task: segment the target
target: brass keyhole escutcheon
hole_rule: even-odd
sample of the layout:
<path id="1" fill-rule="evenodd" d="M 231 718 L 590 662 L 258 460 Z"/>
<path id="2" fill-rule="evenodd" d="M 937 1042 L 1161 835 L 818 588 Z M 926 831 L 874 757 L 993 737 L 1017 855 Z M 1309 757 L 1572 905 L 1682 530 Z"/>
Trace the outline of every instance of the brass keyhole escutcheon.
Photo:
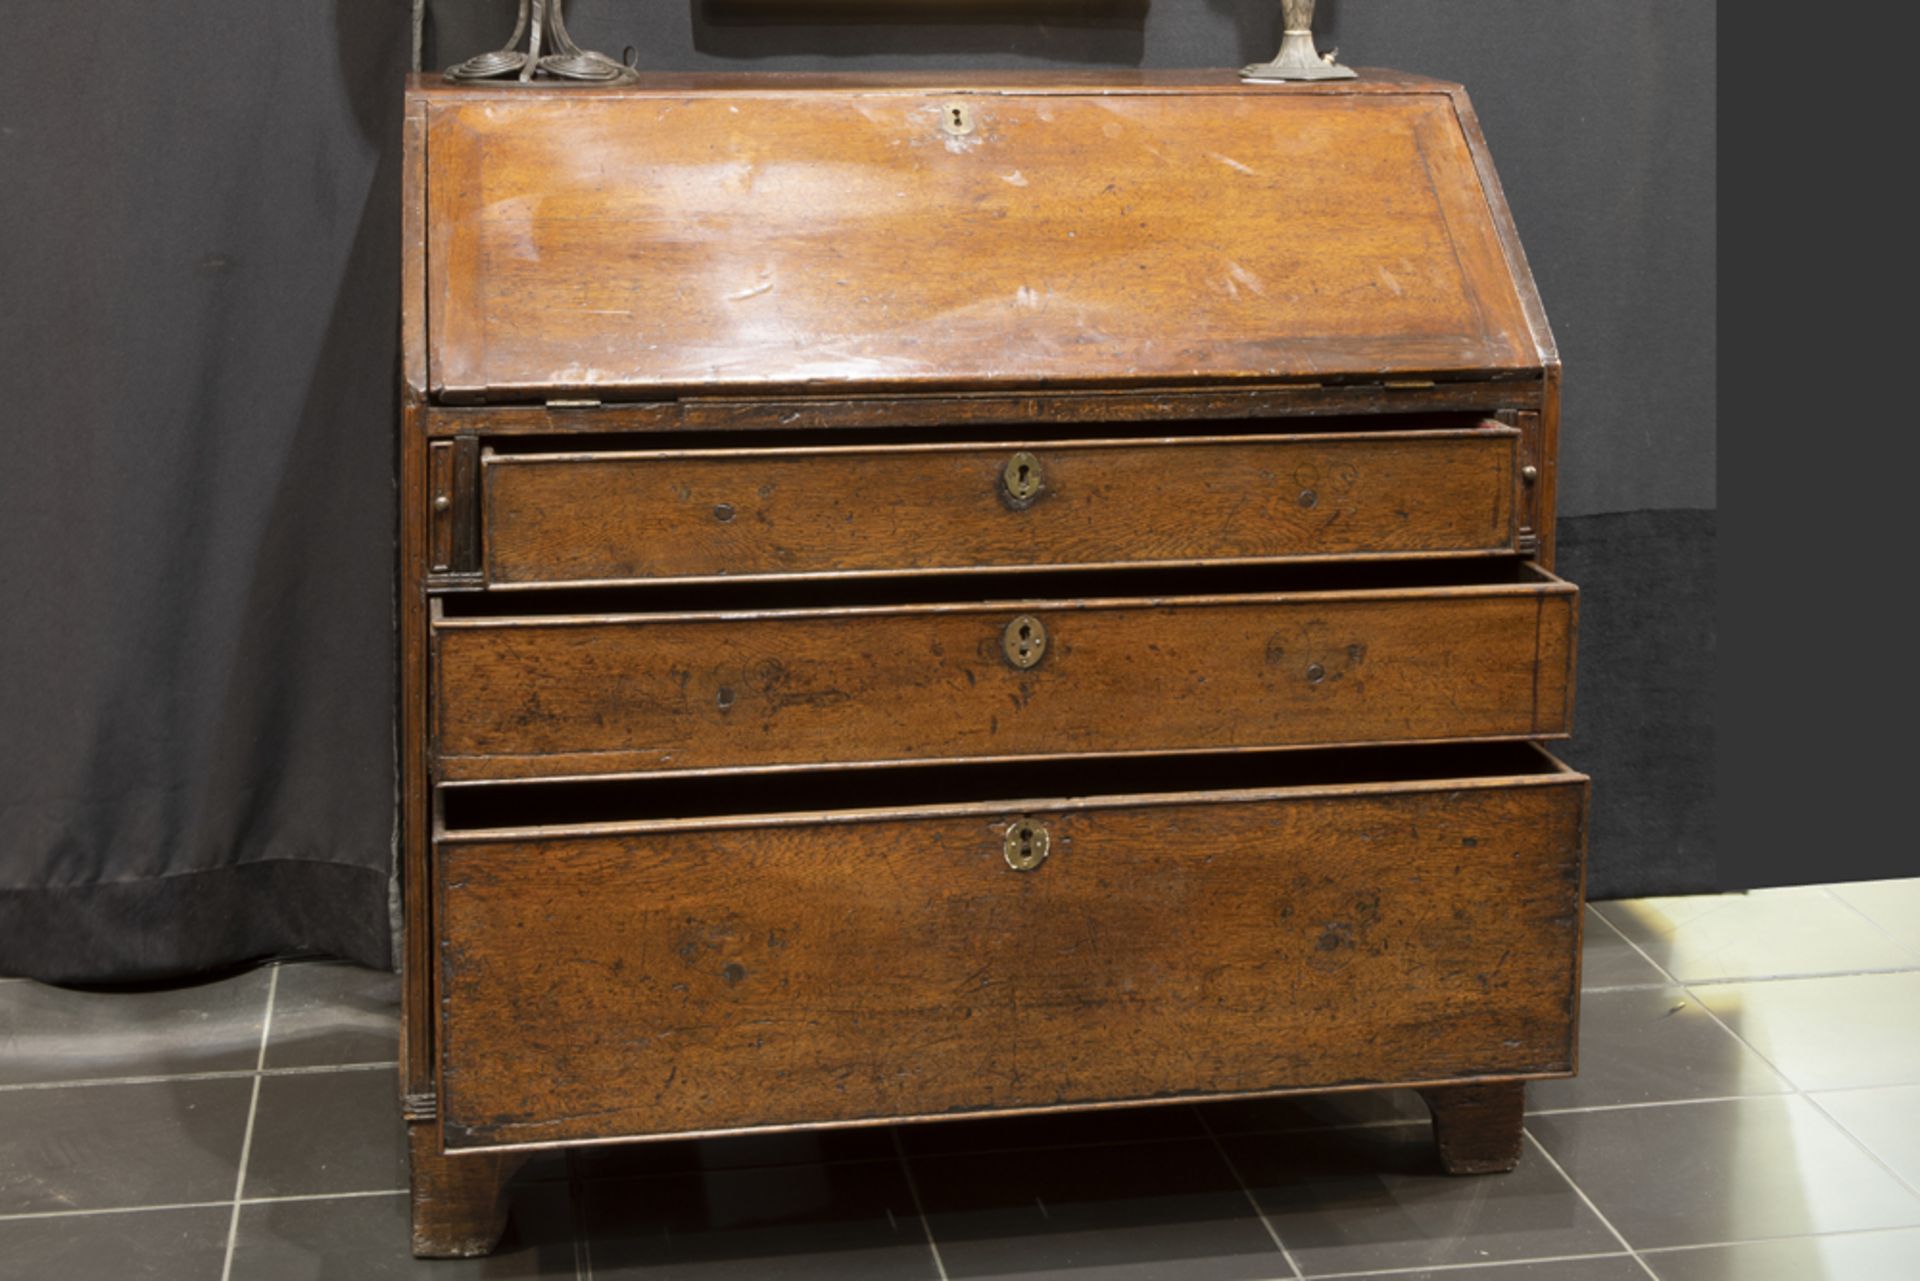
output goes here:
<path id="1" fill-rule="evenodd" d="M 1026 451 L 1019 451 L 1012 455 L 1004 466 L 1001 479 L 1005 494 L 1015 507 L 1026 507 L 1037 498 L 1044 485 L 1041 464 L 1035 455 Z"/>
<path id="2" fill-rule="evenodd" d="M 1046 629 L 1039 619 L 1029 615 L 1020 615 L 1007 624 L 1002 637 L 1002 649 L 1007 660 L 1015 669 L 1028 670 L 1038 665 L 1045 653 L 1048 642 Z"/>
<path id="3" fill-rule="evenodd" d="M 973 131 L 973 124 L 970 108 L 963 102 L 947 102 L 941 109 L 941 126 L 948 135 L 957 137 L 969 134 Z"/>
<path id="4" fill-rule="evenodd" d="M 1038 867 L 1049 856 L 1051 840 L 1049 831 L 1044 824 L 1031 818 L 1022 817 L 1013 820 L 1007 828 L 1003 840 L 1003 852 L 1008 865 L 1016 871 L 1031 871 Z"/>

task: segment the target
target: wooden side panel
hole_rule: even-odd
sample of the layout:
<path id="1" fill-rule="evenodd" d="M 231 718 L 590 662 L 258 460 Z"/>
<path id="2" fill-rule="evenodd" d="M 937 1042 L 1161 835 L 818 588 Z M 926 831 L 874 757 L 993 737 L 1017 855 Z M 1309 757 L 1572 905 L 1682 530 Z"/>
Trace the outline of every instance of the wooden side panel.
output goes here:
<path id="1" fill-rule="evenodd" d="M 1567 589 L 1508 589 L 1411 591 L 1377 596 L 1251 597 L 1192 603 L 1029 602 L 1002 606 L 913 607 L 802 614 L 672 616 L 604 621 L 455 622 L 436 631 L 438 772 L 447 779 L 1136 751 L 1181 750 L 1560 734 L 1565 727 L 1560 698 L 1541 699 L 1541 650 L 1568 647 L 1554 632 L 1572 625 L 1569 611 L 1542 605 Z M 1003 653 L 1003 632 L 1024 615 L 1045 628 L 1045 652 L 1037 667 L 1016 669 Z"/>
<path id="2" fill-rule="evenodd" d="M 398 758 L 399 872 L 403 892 L 401 1085 L 410 1121 L 431 1114 L 433 1085 L 432 1002 L 433 944 L 430 924 L 428 807 L 429 803 L 428 674 L 429 633 L 425 587 L 430 551 L 425 400 L 427 383 L 426 284 L 428 118 L 424 103 L 410 97 L 405 109 L 402 224 L 402 352 L 397 494 L 398 662 L 397 754 Z"/>
<path id="3" fill-rule="evenodd" d="M 1546 785 L 1034 813 L 1052 834 L 1051 856 L 1034 872 L 1013 872 L 1002 855 L 1004 819 L 969 817 L 440 846 L 444 1105 L 449 1146 L 505 1145 L 1237 1092 L 1562 1073 L 1571 1069 L 1584 784 L 1576 777 Z"/>
<path id="4" fill-rule="evenodd" d="M 1572 727 L 1577 631 L 1578 597 L 1575 593 L 1542 597 L 1538 622 L 1538 645 L 1534 702 L 1537 733 L 1571 734 Z"/>
<path id="5" fill-rule="evenodd" d="M 425 101 L 411 96 L 405 104 L 403 130 L 401 331 L 402 343 L 402 385 L 405 393 L 415 399 L 424 399 L 427 391 L 427 268 L 428 212 L 427 208 L 428 116 Z"/>
<path id="6" fill-rule="evenodd" d="M 1480 122 L 1463 85 L 1449 85 L 1446 89 L 1454 105 L 1459 138 L 1467 149 L 1479 179 L 1483 205 L 1506 263 L 1508 276 L 1513 282 L 1541 367 L 1552 372 L 1556 380 L 1561 363 L 1556 344 L 1501 181 L 1492 160 Z"/>
<path id="7" fill-rule="evenodd" d="M 1539 544 L 1535 559 L 1544 568 L 1552 570 L 1556 562 L 1557 540 L 1558 445 L 1562 395 L 1562 369 L 1556 362 L 1547 368 L 1543 380 L 1543 394 L 1538 420 L 1537 464 L 1539 472 L 1538 496 L 1536 500 Z"/>
<path id="8" fill-rule="evenodd" d="M 434 101 L 431 327 L 435 393 L 458 400 L 764 389 L 1042 386 L 1538 369 L 1538 354 L 1452 100 L 1444 93 L 1279 92 L 1251 86 L 1201 95 L 1086 92 L 927 94 L 794 89 L 753 95 L 698 93 Z"/>
<path id="9" fill-rule="evenodd" d="M 1462 136 L 1480 179 L 1486 207 L 1528 325 L 1542 369 L 1541 392 L 1537 417 L 1527 426 L 1522 465 L 1531 465 L 1538 471 L 1528 496 L 1531 530 L 1524 536 L 1531 544 L 1534 561 L 1550 571 L 1554 567 L 1557 545 L 1557 456 L 1563 364 L 1500 179 L 1488 149 L 1481 124 L 1464 88 L 1454 85 L 1449 89 Z"/>
<path id="10" fill-rule="evenodd" d="M 697 454 L 493 455 L 485 462 L 486 570 L 491 584 L 825 575 L 896 570 L 962 570 L 1204 560 L 1273 560 L 1360 554 L 1488 552 L 1512 547 L 1516 432 L 1493 430 L 1273 439 L 882 448 L 768 452 L 712 451 Z M 1023 470 L 1032 492 L 1007 485 L 1008 469 Z"/>

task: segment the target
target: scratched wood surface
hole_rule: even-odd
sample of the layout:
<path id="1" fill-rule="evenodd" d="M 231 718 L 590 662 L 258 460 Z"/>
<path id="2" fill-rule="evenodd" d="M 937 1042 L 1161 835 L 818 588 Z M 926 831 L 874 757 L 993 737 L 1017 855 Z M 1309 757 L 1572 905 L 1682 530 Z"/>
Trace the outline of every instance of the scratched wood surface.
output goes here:
<path id="1" fill-rule="evenodd" d="M 429 367 L 437 398 L 460 401 L 785 389 L 1031 386 L 1540 370 L 1543 357 L 1494 217 L 1451 91 L 1429 83 L 1284 90 L 1223 82 L 1200 94 L 1087 83 L 971 91 L 835 86 L 795 77 L 746 93 L 680 80 L 618 93 L 506 100 L 495 94 L 430 93 Z"/>
<path id="2" fill-rule="evenodd" d="M 1360 554 L 1490 552 L 1513 546 L 1516 430 L 1496 429 L 1263 439 L 1199 438 L 1128 442 L 1037 441 L 989 445 L 578 454 L 501 454 L 484 460 L 484 530 L 487 579 L 493 585 L 690 578 L 823 576 L 895 570 L 965 570 L 1151 562 L 1277 560 Z"/>
<path id="3" fill-rule="evenodd" d="M 1049 829 L 1052 853 L 1035 871 L 1014 872 L 1002 853 L 1009 814 L 484 841 L 447 837 L 439 843 L 443 1104 L 449 1146 L 527 1143 L 1305 1087 L 1563 1073 L 1571 1069 L 1585 782 L 1569 775 L 1405 793 L 1284 792 L 1256 799 L 1024 811 Z"/>
<path id="4" fill-rule="evenodd" d="M 1558 579 L 1529 584 L 1149 600 L 1031 600 L 1005 603 L 559 619 L 539 617 L 443 619 L 435 631 L 437 770 L 446 779 L 1110 752 L 1560 735 L 1568 728 L 1574 592 Z M 1022 616 L 1040 621 L 1046 645 L 1038 665 L 1022 671 L 1007 660 L 1002 635 Z"/>
<path id="5" fill-rule="evenodd" d="M 1408 780 L 1225 796 L 1036 803 L 1059 845 L 1036 873 L 1007 868 L 995 804 L 772 822 L 720 805 L 714 819 L 431 836 L 476 795 L 524 803 L 529 788 L 442 788 L 436 782 L 654 772 L 684 807 L 692 790 L 754 786 L 729 772 L 777 766 L 809 786 L 834 762 L 1058 758 L 1110 780 L 1114 751 L 1164 773 L 1178 750 L 1265 764 L 1240 748 L 1564 735 L 1573 695 L 1575 593 L 1557 580 L 1479 587 L 1107 603 L 1075 595 L 984 606 L 941 571 L 1513 551 L 1552 568 L 1560 360 L 1477 120 L 1460 87 L 1388 72 L 1329 86 L 1246 86 L 1228 70 L 655 76 L 613 91 L 409 83 L 404 179 L 400 830 L 407 920 L 403 1081 L 414 1168 L 416 1252 L 477 1254 L 493 1243 L 512 1159 L 462 1149 L 1360 1084 L 1433 1085 L 1442 1156 L 1456 1169 L 1502 1169 L 1518 1151 L 1519 1079 L 1573 1067 L 1584 778 Z M 1001 455 L 959 443 L 1071 438 L 1075 449 L 1040 451 L 1052 487 L 1022 511 L 993 492 Z M 1353 417 L 1397 432 L 1434 413 L 1495 417 L 1517 432 L 1368 453 Z M 1261 442 L 1244 427 L 1266 434 L 1341 432 L 1357 486 L 1342 496 L 1291 474 L 1314 444 Z M 541 611 L 700 593 L 737 595 L 732 615 L 541 618 Z M 902 568 L 949 605 L 773 612 L 776 598 L 851 601 Z M 540 584 L 817 575 L 842 585 L 539 590 Z M 999 633 L 1017 610 L 1043 619 L 1051 646 L 1030 672 L 1004 662 Z M 630 788 L 601 780 L 558 786 L 550 823 L 580 822 L 581 793 Z M 864 432 L 887 432 L 842 486 L 821 479 Z M 1186 439 L 1156 471 L 1145 423 Z M 866 771 L 845 770 L 843 803 L 865 806 Z M 1375 582 L 1349 563 L 1292 572 Z M 561 447 L 595 452 L 592 463 L 529 458 Z"/>

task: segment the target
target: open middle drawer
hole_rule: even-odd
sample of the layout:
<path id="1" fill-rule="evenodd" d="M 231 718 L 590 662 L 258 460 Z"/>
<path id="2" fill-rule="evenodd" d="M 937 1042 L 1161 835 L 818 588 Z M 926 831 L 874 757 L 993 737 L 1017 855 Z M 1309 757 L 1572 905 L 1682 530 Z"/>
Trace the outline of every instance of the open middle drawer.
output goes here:
<path id="1" fill-rule="evenodd" d="M 732 598 L 713 588 L 648 599 L 650 613 L 500 613 L 528 595 L 438 598 L 433 608 L 434 768 L 441 781 L 953 760 L 1566 735 L 1569 730 L 1577 592 L 1549 572 L 1510 560 L 1353 567 L 1339 579 L 1373 584 L 1197 594 L 1205 583 L 1262 583 L 1262 574 L 1187 571 L 1173 578 L 1191 594 L 1156 594 L 1155 575 L 1096 575 L 1109 594 L 788 608 L 665 608 Z"/>

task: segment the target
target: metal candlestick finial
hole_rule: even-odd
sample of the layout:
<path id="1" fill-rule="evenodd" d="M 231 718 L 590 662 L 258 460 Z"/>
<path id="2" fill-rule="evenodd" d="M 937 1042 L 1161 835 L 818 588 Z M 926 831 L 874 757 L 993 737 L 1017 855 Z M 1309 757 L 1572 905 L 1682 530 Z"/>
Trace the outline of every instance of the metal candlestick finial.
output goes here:
<path id="1" fill-rule="evenodd" d="M 1297 81 L 1348 79 L 1357 77 L 1355 71 L 1334 61 L 1332 55 L 1321 56 L 1316 49 L 1312 29 L 1316 0 L 1281 0 L 1285 25 L 1282 43 L 1274 59 L 1268 63 L 1245 66 L 1241 72 L 1242 79 L 1254 80 Z"/>
<path id="2" fill-rule="evenodd" d="M 517 24 L 505 48 L 476 56 L 447 69 L 445 75 L 448 80 L 493 80 L 514 76 L 519 83 L 531 83 L 539 72 L 562 80 L 606 84 L 635 80 L 638 74 L 630 67 L 597 52 L 581 50 L 569 36 L 562 16 L 562 0 L 520 0 Z M 527 51 L 515 48 L 531 28 Z M 543 42 L 553 51 L 542 55 Z"/>

